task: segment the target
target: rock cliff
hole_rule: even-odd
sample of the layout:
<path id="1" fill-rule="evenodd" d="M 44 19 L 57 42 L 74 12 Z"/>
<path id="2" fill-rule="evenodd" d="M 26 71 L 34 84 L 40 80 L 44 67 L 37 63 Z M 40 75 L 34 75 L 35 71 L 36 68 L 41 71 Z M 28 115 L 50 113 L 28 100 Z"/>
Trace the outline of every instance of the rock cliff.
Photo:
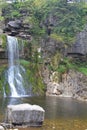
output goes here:
<path id="1" fill-rule="evenodd" d="M 68 48 L 67 51 L 67 55 L 72 55 L 70 56 L 75 57 L 76 56 L 82 60 L 86 61 L 87 59 L 87 25 L 86 25 L 83 31 L 82 31 L 77 34 L 75 43 L 71 45 L 72 46 Z M 82 58 L 81 59 L 81 57 L 82 57 Z"/>
<path id="2" fill-rule="evenodd" d="M 85 26 L 85 29 L 77 34 L 76 39 L 76 40 L 71 46 L 66 49 L 64 48 L 64 44 L 58 43 L 58 42 L 51 39 L 47 40 L 49 41 L 44 41 L 42 45 L 43 55 L 45 57 L 50 59 L 48 60 L 43 73 L 44 81 L 47 87 L 46 94 L 46 95 L 53 96 L 71 97 L 80 100 L 87 101 L 87 76 L 83 74 L 82 73 L 77 71 L 78 70 L 69 69 L 69 71 L 63 73 L 61 77 L 61 81 L 59 83 L 59 76 L 58 72 L 52 70 L 51 72 L 48 68 L 49 65 L 47 64 L 51 64 L 51 59 L 54 54 L 59 51 L 60 52 L 65 56 L 69 57 L 68 58 L 72 57 L 74 59 L 73 62 L 79 60 L 79 65 L 80 63 L 84 64 L 85 63 L 86 65 L 87 57 L 87 26 Z M 56 81 L 54 79 L 55 77 Z"/>
<path id="3" fill-rule="evenodd" d="M 47 88 L 46 95 L 51 96 L 58 96 L 67 97 L 71 97 L 79 100 L 86 101 L 87 101 L 87 76 L 86 76 L 79 72 L 77 72 L 73 70 L 69 70 L 69 71 L 68 73 L 64 73 L 62 76 L 62 81 L 60 83 L 52 81 L 49 77 L 46 77 L 47 78 L 44 80 L 47 86 Z M 48 78 L 48 81 L 47 79 Z"/>

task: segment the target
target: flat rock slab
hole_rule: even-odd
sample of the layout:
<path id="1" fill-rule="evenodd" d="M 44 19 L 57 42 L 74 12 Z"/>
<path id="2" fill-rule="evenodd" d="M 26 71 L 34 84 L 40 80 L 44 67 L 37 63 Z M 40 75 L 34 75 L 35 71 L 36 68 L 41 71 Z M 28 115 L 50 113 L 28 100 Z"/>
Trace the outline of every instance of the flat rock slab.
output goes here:
<path id="1" fill-rule="evenodd" d="M 24 126 L 22 125 L 31 126 L 41 126 L 43 123 L 45 114 L 45 110 L 41 107 L 37 105 L 24 104 L 20 104 L 18 105 L 9 105 L 7 106 L 6 117 L 6 122 L 11 124 L 15 126 Z"/>
<path id="2" fill-rule="evenodd" d="M 0 125 L 0 130 L 5 130 L 5 128 L 4 127 Z"/>

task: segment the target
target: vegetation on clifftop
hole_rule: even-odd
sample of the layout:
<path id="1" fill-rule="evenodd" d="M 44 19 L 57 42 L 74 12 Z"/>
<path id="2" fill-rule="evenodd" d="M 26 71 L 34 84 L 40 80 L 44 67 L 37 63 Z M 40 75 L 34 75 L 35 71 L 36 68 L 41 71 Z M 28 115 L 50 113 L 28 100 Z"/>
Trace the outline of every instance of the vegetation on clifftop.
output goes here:
<path id="1" fill-rule="evenodd" d="M 24 17 L 24 22 L 28 23 L 31 25 L 31 29 L 29 29 L 30 34 L 31 34 L 34 36 L 39 36 L 37 37 L 43 36 L 50 33 L 54 35 L 55 34 L 56 34 L 56 38 L 60 36 L 63 41 L 68 44 L 73 41 L 77 33 L 81 31 L 86 23 L 87 19 L 87 4 L 83 2 L 79 2 L 73 3 L 70 4 L 65 1 L 67 0 L 27 0 L 29 1 L 21 2 L 17 2 L 10 4 L 6 4 L 2 7 L 7 10 L 7 14 L 5 15 L 5 19 L 7 18 L 12 19 L 19 18 L 23 16 L 23 17 Z M 23 15 L 23 11 L 26 15 L 27 16 L 24 16 Z M 51 32 L 48 31 L 50 30 Z"/>

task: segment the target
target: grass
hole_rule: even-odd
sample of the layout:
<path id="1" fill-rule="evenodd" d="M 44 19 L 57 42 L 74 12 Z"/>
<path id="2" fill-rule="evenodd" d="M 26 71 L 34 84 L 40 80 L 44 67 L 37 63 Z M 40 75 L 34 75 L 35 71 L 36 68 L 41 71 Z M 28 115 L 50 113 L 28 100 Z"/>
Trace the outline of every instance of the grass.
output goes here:
<path id="1" fill-rule="evenodd" d="M 87 68 L 83 67 L 79 67 L 78 70 L 80 72 L 86 75 L 87 75 Z"/>
<path id="2" fill-rule="evenodd" d="M 68 60 L 70 59 L 67 58 L 63 59 L 63 60 L 59 65 L 57 71 L 61 73 L 63 73 L 69 70 L 70 69 L 72 69 L 82 73 L 85 75 L 87 75 L 87 62 L 82 62 L 84 63 L 80 62 L 78 62 L 76 63 Z"/>

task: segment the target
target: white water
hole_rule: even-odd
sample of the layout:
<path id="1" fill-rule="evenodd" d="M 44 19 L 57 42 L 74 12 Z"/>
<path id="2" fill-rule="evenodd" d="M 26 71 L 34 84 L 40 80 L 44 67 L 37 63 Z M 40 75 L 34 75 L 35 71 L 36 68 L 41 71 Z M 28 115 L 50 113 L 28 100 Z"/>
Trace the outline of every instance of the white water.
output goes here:
<path id="1" fill-rule="evenodd" d="M 23 84 L 24 83 L 23 78 L 21 74 L 21 69 L 23 74 L 24 68 L 20 66 L 19 61 L 19 50 L 17 38 L 11 36 L 7 36 L 8 50 L 8 61 L 9 65 L 8 70 L 8 82 L 10 89 L 10 96 L 13 97 L 18 97 L 25 96 L 26 94 Z"/>

